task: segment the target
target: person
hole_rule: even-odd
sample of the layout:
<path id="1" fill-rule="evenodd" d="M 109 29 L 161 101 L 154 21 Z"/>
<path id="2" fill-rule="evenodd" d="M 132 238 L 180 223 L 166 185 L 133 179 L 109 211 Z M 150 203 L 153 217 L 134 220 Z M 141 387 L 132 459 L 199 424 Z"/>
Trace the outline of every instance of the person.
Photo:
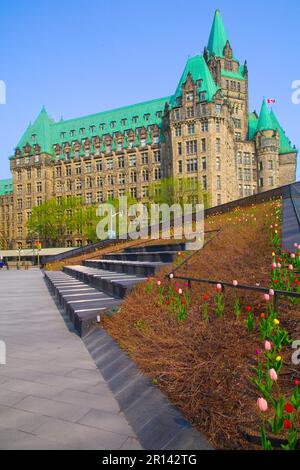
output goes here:
<path id="1" fill-rule="evenodd" d="M 0 262 L 0 268 L 2 271 L 4 264 L 4 263 L 1 257 Z"/>

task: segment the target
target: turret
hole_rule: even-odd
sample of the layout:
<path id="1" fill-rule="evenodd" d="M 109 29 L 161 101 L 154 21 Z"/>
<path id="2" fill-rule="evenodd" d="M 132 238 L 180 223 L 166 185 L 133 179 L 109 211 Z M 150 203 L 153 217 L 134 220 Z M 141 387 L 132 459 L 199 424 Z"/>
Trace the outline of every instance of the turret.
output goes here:
<path id="1" fill-rule="evenodd" d="M 258 166 L 258 191 L 263 192 L 274 188 L 274 187 L 279 186 L 279 156 L 280 146 L 279 133 L 272 119 L 267 105 L 264 98 L 262 105 L 257 127 L 255 138 L 257 152 Z"/>

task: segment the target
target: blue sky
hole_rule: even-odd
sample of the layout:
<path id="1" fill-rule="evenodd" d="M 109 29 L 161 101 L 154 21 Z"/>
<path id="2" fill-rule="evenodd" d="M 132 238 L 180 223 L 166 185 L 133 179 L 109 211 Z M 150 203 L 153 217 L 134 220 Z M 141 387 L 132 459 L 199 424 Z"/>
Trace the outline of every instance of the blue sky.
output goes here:
<path id="1" fill-rule="evenodd" d="M 292 142 L 300 149 L 300 106 L 292 103 L 292 82 L 300 79 L 300 40 L 299 29 L 300 5 L 299 1 L 252 0 L 250 4 L 224 0 L 212 1 L 190 0 L 184 3 L 173 0 L 59 0 L 1 0 L 0 57 L 0 79 L 5 81 L 7 88 L 7 105 L 0 105 L 0 178 L 10 177 L 8 160 L 29 122 L 35 119 L 43 104 L 54 119 L 66 119 L 172 94 L 176 87 L 188 56 L 203 52 L 204 47 L 207 43 L 215 9 L 220 8 L 227 32 L 236 57 L 242 62 L 248 59 L 249 73 L 250 109 L 259 110 L 263 96 L 277 99 L 275 111 Z"/>

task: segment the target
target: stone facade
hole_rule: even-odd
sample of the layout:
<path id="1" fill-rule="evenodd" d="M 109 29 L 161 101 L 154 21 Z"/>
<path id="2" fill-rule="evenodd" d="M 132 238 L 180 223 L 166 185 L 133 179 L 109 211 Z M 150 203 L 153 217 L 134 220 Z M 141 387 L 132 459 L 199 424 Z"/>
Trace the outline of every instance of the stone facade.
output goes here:
<path id="1" fill-rule="evenodd" d="M 218 10 L 214 20 L 208 44 L 202 55 L 189 58 L 175 94 L 169 97 L 73 120 L 54 122 L 43 108 L 34 124 L 29 126 L 10 160 L 13 185 L 13 193 L 0 196 L 0 226 L 3 246 L 16 248 L 30 245 L 25 227 L 33 207 L 50 198 L 80 196 L 86 204 L 97 204 L 128 193 L 140 200 L 147 200 L 150 186 L 164 178 L 173 177 L 190 181 L 192 186 L 201 186 L 211 206 L 219 205 L 233 200 L 294 182 L 296 175 L 297 152 L 286 136 L 274 113 L 270 111 L 264 101 L 259 115 L 248 111 L 248 69 L 246 61 L 242 66 L 235 57 Z M 67 242 L 68 246 L 78 246 L 86 242 L 80 235 L 72 233 Z"/>

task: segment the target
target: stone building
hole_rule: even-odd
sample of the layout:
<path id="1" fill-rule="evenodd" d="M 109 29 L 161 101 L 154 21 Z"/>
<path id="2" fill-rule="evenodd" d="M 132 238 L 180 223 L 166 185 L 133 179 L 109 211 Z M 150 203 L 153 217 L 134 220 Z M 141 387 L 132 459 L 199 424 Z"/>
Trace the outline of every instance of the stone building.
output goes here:
<path id="1" fill-rule="evenodd" d="M 0 194 L 0 231 L 9 238 L 11 247 L 23 247 L 28 244 L 26 224 L 33 207 L 50 198 L 76 195 L 82 197 L 85 204 L 94 204 L 129 193 L 140 200 L 147 199 L 150 185 L 167 177 L 184 178 L 207 192 L 212 206 L 218 205 L 295 181 L 296 173 L 297 150 L 293 147 L 276 117 L 264 100 L 259 114 L 249 111 L 247 62 L 240 63 L 227 36 L 219 10 L 217 9 L 207 45 L 203 54 L 188 59 L 175 93 L 167 97 L 79 118 L 54 122 L 43 108 L 34 123 L 30 124 L 10 158 L 12 177 L 12 187 L 4 195 L 2 188 Z M 80 245 L 84 242 L 79 235 L 73 233 L 67 242 L 67 246 Z"/>

